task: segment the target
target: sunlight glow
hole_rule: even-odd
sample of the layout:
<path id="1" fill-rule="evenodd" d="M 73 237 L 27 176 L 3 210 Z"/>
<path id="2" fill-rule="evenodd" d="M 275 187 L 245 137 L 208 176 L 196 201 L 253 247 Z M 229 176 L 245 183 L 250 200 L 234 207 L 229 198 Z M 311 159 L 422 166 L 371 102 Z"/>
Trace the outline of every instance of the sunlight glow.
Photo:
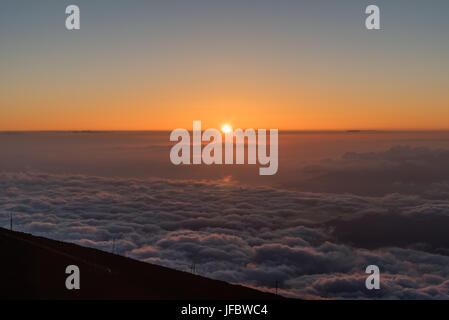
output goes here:
<path id="1" fill-rule="evenodd" d="M 232 131 L 232 127 L 230 125 L 226 124 L 224 124 L 221 128 L 221 129 L 223 133 L 228 133 Z"/>

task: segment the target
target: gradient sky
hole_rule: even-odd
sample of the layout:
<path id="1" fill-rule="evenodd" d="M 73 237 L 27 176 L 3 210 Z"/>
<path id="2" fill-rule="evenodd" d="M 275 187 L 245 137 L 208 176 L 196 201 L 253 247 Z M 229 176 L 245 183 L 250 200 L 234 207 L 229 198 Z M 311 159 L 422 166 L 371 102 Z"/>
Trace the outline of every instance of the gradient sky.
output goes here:
<path id="1" fill-rule="evenodd" d="M 219 127 L 227 121 L 236 127 L 251 127 L 307 130 L 334 129 L 449 129 L 449 101 L 447 76 L 449 72 L 449 2 L 445 0 L 407 0 L 385 1 L 328 0 L 310 1 L 279 0 L 175 1 L 49 1 L 1 0 L 0 5 L 0 130 L 170 130 L 178 127 L 191 128 L 193 120 L 202 120 L 205 127 Z M 367 31 L 364 27 L 364 9 L 370 3 L 381 7 L 381 31 Z M 65 6 L 78 3 L 81 10 L 81 30 L 68 32 L 65 28 Z"/>

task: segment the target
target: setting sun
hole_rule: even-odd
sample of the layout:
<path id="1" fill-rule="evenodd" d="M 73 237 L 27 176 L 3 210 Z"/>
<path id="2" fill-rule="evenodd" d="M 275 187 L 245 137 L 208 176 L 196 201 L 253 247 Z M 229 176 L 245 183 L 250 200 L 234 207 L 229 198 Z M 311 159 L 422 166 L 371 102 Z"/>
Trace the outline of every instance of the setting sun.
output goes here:
<path id="1" fill-rule="evenodd" d="M 232 131 L 232 127 L 230 125 L 226 124 L 224 124 L 221 128 L 221 129 L 223 133 L 228 133 Z"/>

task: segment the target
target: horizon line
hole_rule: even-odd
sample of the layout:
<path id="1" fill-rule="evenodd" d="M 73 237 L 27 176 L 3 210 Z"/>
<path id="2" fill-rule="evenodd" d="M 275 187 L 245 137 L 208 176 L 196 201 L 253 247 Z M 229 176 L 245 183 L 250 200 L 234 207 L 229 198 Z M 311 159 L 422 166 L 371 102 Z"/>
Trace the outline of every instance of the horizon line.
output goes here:
<path id="1" fill-rule="evenodd" d="M 290 133 L 311 132 L 348 133 L 368 133 L 379 132 L 377 133 L 386 132 L 449 132 L 449 128 L 441 129 L 425 129 L 420 128 L 416 129 L 278 129 L 279 132 Z M 135 130 L 115 129 L 108 129 L 104 130 L 100 129 L 66 129 L 60 130 L 56 129 L 40 130 L 0 130 L 0 133 L 103 133 L 124 132 L 122 133 L 131 132 L 170 132 L 179 128 L 173 129 L 139 129 Z M 237 128 L 237 127 L 232 130 L 239 129 L 245 130 L 252 129 L 256 130 L 265 128 Z M 213 128 L 206 128 L 201 130 L 202 131 L 209 129 Z M 192 132 L 193 130 L 190 129 L 186 131 Z M 269 128 L 268 130 L 277 128 Z"/>

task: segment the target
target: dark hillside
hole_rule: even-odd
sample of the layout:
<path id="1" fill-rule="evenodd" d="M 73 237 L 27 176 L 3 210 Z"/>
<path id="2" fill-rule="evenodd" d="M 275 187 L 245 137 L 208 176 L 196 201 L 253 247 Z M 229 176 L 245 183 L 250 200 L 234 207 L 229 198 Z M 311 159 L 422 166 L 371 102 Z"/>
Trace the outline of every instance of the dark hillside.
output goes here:
<path id="1" fill-rule="evenodd" d="M 15 232 L 0 228 L 0 299 L 7 299 L 184 299 L 280 299 L 279 296 L 224 282 L 210 279 L 184 272 L 138 261 L 132 259 L 98 250 L 69 243 L 56 241 L 19 232 Z M 73 264 L 80 268 L 80 290 L 66 290 L 65 285 L 66 276 L 65 271 L 67 266 Z"/>

